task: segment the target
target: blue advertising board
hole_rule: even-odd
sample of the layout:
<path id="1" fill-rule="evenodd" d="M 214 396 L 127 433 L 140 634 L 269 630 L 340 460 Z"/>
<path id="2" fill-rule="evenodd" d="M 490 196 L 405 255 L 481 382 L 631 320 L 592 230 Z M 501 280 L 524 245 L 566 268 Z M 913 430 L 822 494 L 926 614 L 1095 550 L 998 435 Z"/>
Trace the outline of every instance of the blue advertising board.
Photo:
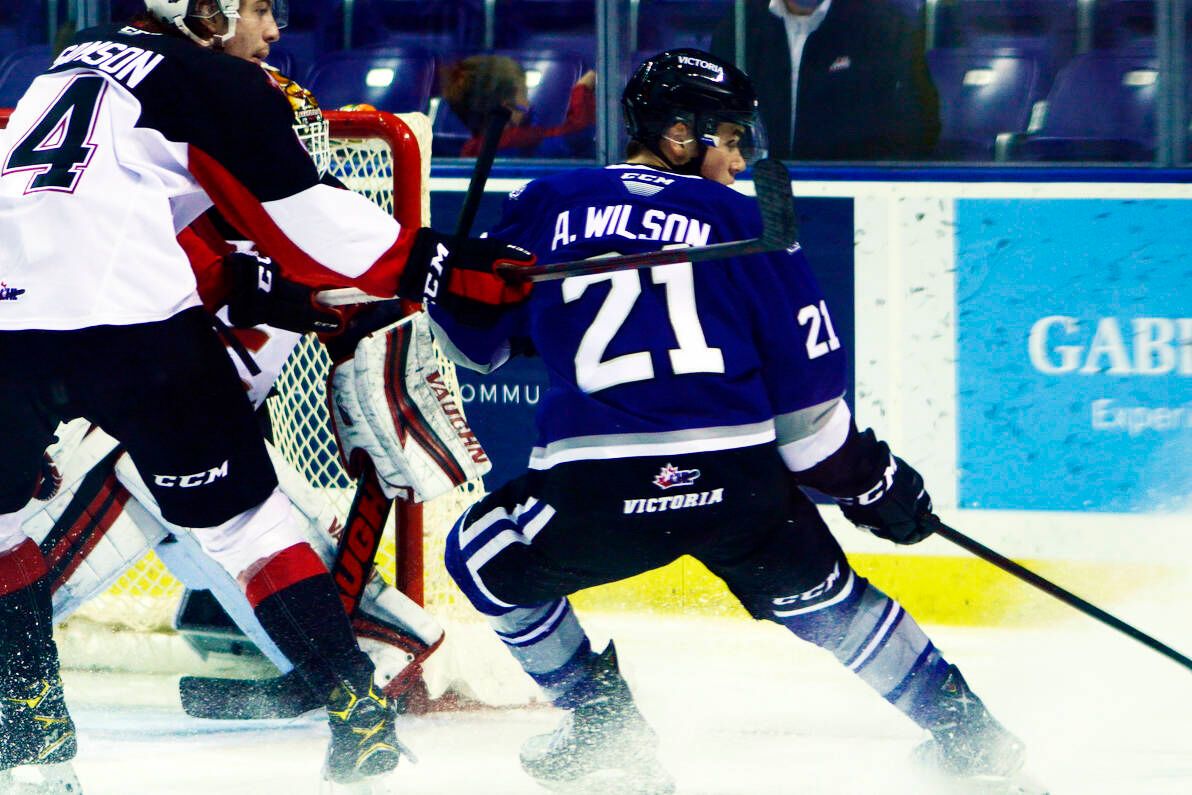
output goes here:
<path id="1" fill-rule="evenodd" d="M 962 508 L 1128 512 L 1187 509 L 1192 502 L 1192 263 L 1184 254 L 1192 248 L 1192 200 L 1051 199 L 959 200 L 955 203 L 959 501 Z"/>
<path id="2" fill-rule="evenodd" d="M 536 358 L 522 358 L 513 360 L 486 377 L 457 367 L 466 414 L 471 426 L 493 461 L 493 469 L 485 479 L 486 488 L 492 489 L 520 474 L 525 468 L 534 439 L 534 411 L 547 385 L 547 373 Z M 854 235 L 853 199 L 849 198 L 816 198 L 797 201 L 800 223 L 800 237 L 830 305 L 835 330 L 849 352 L 848 377 L 850 403 L 853 383 L 854 295 L 853 239 Z M 457 191 L 434 191 L 432 195 L 432 218 L 448 219 L 457 217 L 464 193 Z M 489 193 L 484 196 L 477 216 L 476 233 L 496 223 L 504 194 Z"/>

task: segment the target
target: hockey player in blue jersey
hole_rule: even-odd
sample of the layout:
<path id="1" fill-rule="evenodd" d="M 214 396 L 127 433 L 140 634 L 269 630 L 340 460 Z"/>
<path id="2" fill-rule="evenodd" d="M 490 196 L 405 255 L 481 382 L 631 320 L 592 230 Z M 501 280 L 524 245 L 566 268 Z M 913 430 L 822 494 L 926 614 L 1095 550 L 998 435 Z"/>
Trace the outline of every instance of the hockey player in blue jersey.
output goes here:
<path id="1" fill-rule="evenodd" d="M 441 343 L 456 361 L 484 372 L 496 368 L 529 339 L 551 376 L 537 412 L 538 439 L 526 473 L 473 505 L 450 531 L 445 552 L 448 571 L 529 675 L 568 713 L 558 731 L 526 741 L 521 764 L 537 780 L 551 787 L 580 786 L 599 774 L 607 792 L 670 792 L 674 784 L 657 763 L 655 735 L 640 714 L 618 669 L 613 644 L 596 654 L 566 597 L 576 591 L 655 569 L 689 553 L 718 575 L 755 618 L 773 621 L 826 650 L 931 735 L 918 754 L 949 774 L 1009 780 L 1023 762 L 1023 745 L 999 724 L 904 609 L 854 571 L 801 486 L 834 496 L 850 521 L 898 544 L 913 544 L 932 533 L 931 502 L 919 474 L 869 431 L 859 432 L 845 402 L 845 354 L 833 329 L 829 308 L 798 245 L 784 252 L 698 264 L 684 263 L 539 282 L 526 306 L 486 328 L 461 325 L 431 308 Z M 673 50 L 649 59 L 634 73 L 622 97 L 631 142 L 627 163 L 541 178 L 510 195 L 494 235 L 535 251 L 543 263 L 754 238 L 762 226 L 754 201 L 726 187 L 764 142 L 750 79 L 732 66 L 698 50 Z"/>

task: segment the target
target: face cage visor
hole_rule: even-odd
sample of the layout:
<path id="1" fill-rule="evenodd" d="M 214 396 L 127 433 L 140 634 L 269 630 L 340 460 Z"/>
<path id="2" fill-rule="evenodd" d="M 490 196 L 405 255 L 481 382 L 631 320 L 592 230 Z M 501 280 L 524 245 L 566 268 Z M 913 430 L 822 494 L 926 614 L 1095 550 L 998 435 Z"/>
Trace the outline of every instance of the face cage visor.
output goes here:
<path id="1" fill-rule="evenodd" d="M 258 2 L 266 2 L 270 7 L 274 22 L 279 29 L 287 28 L 289 16 L 288 0 L 254 0 L 247 12 L 250 14 L 256 13 Z M 210 15 L 201 18 L 209 18 L 217 13 L 221 13 L 229 20 L 229 31 L 225 39 L 229 39 L 234 35 L 236 23 L 240 18 L 239 10 L 225 10 L 217 3 L 217 10 Z M 196 14 L 193 16 L 201 16 Z"/>
<path id="2" fill-rule="evenodd" d="M 754 113 L 718 113 L 707 116 L 698 116 L 694 122 L 698 141 L 708 147 L 720 148 L 727 145 L 731 147 L 730 138 L 724 141 L 719 133 L 719 126 L 725 122 L 740 127 L 735 146 L 749 167 L 768 155 L 768 140 L 762 120 Z"/>

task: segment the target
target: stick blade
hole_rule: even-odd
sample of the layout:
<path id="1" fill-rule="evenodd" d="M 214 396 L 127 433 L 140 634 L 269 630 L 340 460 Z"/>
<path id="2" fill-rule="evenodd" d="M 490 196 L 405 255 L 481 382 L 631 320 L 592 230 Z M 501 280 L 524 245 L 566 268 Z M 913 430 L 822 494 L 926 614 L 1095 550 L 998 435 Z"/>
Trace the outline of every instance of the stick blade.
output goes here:
<path id="1" fill-rule="evenodd" d="M 767 157 L 754 164 L 752 170 L 757 199 L 763 222 L 762 240 L 767 247 L 781 249 L 789 247 L 797 241 L 798 233 L 797 220 L 794 209 L 790 176 L 786 166 L 779 159 Z"/>

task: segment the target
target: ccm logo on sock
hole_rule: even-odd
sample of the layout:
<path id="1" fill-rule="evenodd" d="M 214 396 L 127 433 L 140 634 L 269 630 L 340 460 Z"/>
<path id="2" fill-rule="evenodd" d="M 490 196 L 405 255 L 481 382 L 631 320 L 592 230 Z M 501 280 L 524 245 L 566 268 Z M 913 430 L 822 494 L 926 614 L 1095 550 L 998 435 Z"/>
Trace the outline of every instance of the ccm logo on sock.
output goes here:
<path id="1" fill-rule="evenodd" d="M 161 487 L 170 487 L 189 488 L 206 485 L 227 477 L 230 462 L 226 459 L 222 464 L 205 471 L 193 474 L 183 475 L 154 475 L 154 484 Z"/>

